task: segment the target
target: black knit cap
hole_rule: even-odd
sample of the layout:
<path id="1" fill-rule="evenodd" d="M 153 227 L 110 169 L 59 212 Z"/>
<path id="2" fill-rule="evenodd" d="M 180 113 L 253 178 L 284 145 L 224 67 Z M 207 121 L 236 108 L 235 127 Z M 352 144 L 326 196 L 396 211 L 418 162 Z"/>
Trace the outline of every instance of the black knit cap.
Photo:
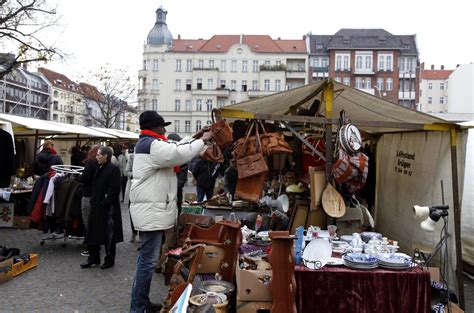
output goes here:
<path id="1" fill-rule="evenodd" d="M 140 114 L 139 119 L 140 129 L 153 129 L 157 127 L 161 126 L 165 127 L 171 124 L 171 122 L 165 122 L 164 118 L 155 111 L 149 110 L 151 111 L 144 111 L 144 112 Z"/>

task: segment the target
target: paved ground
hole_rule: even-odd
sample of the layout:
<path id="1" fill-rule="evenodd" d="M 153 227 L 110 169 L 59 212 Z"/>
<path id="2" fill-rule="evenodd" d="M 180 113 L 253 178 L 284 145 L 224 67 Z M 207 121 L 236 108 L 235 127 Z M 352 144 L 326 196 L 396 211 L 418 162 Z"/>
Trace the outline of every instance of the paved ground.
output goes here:
<path id="1" fill-rule="evenodd" d="M 82 241 L 69 240 L 66 248 L 61 247 L 61 241 L 50 241 L 41 246 L 40 242 L 44 234 L 36 230 L 23 230 L 0 228 L 0 243 L 9 247 L 18 247 L 22 252 L 39 253 L 38 267 L 22 274 L 7 282 L 0 284 L 0 312 L 29 312 L 33 311 L 46 312 L 128 312 L 130 303 L 130 295 L 136 262 L 138 242 L 132 243 L 128 241 L 131 234 L 128 211 L 125 207 L 122 212 L 125 242 L 117 244 L 117 253 L 115 267 L 105 270 L 96 267 L 91 269 L 81 269 L 79 265 L 87 259 L 79 254 L 83 250 Z M 152 282 L 151 299 L 155 302 L 161 302 L 167 290 L 164 286 L 162 274 L 155 274 Z"/>

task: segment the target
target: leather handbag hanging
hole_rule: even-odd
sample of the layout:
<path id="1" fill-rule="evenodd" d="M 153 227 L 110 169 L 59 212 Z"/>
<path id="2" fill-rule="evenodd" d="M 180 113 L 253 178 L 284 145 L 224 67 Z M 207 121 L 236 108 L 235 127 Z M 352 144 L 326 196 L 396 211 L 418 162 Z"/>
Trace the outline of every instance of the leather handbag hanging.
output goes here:
<path id="1" fill-rule="evenodd" d="M 266 131 L 264 124 L 259 120 L 259 124 L 263 131 L 262 135 L 260 137 L 263 149 L 264 151 L 266 148 L 266 155 L 270 155 L 282 153 L 293 153 L 293 150 L 290 145 L 286 142 L 282 133 L 274 132 L 270 133 Z"/>
<path id="2" fill-rule="evenodd" d="M 213 110 L 211 114 L 212 119 L 213 123 L 211 126 L 211 131 L 213 134 L 215 140 L 219 147 L 223 149 L 229 145 L 233 142 L 233 139 L 232 130 L 225 120 L 221 119 L 217 121 L 215 121 L 215 117 L 216 111 Z"/>
<path id="3" fill-rule="evenodd" d="M 201 159 L 215 163 L 223 163 L 224 161 L 224 157 L 220 148 L 217 144 L 213 142 L 214 143 L 207 144 L 207 148 L 200 154 Z"/>
<path id="4" fill-rule="evenodd" d="M 262 193 L 268 174 L 267 172 L 263 172 L 263 173 L 245 178 L 239 178 L 236 186 L 235 197 L 238 199 L 245 200 L 253 202 L 258 202 L 262 195 Z"/>
<path id="5" fill-rule="evenodd" d="M 256 154 L 247 154 L 246 150 L 249 143 L 248 139 L 252 130 L 256 123 L 255 121 L 250 127 L 246 137 L 243 147 L 243 153 L 236 160 L 237 169 L 239 178 L 244 178 L 268 172 L 268 167 L 262 152 L 261 151 L 261 143 L 259 138 L 258 125 L 256 128 Z"/>

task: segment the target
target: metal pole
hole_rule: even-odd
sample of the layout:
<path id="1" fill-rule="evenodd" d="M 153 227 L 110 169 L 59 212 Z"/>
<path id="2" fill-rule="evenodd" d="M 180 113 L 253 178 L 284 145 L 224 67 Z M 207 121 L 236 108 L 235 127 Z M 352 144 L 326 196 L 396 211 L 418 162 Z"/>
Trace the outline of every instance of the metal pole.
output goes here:
<path id="1" fill-rule="evenodd" d="M 465 309 L 463 275 L 462 251 L 461 248 L 461 216 L 459 200 L 459 194 L 457 159 L 457 145 L 456 138 L 457 136 L 455 127 L 452 127 L 450 132 L 451 136 L 451 154 L 452 176 L 453 198 L 453 208 L 454 218 L 455 238 L 456 262 L 456 273 L 458 289 L 459 302 L 460 306 L 463 310 Z"/>
<path id="2" fill-rule="evenodd" d="M 332 173 L 333 157 L 334 145 L 332 141 L 332 124 L 326 124 L 325 127 L 326 156 L 326 175 L 328 182 L 332 182 Z M 332 110 L 333 102 L 334 87 L 333 83 L 329 81 L 330 82 L 325 85 L 323 93 L 325 106 L 325 118 L 331 119 L 333 114 Z"/>
<path id="3" fill-rule="evenodd" d="M 37 129 L 35 132 L 35 136 L 34 149 L 33 160 L 35 160 L 37 152 L 38 146 L 38 138 L 39 132 Z"/>

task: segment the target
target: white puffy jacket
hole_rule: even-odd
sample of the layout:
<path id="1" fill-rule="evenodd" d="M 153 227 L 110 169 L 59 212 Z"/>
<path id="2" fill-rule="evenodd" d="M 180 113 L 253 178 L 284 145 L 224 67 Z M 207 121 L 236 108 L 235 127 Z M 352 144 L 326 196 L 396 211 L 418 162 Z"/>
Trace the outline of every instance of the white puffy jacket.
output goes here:
<path id="1" fill-rule="evenodd" d="M 183 138 L 180 142 L 167 141 L 159 140 L 147 135 L 141 135 L 135 147 L 135 153 L 133 165 L 133 177 L 130 192 L 130 213 L 135 228 L 139 231 L 151 231 L 169 229 L 175 225 L 177 214 L 176 196 L 177 192 L 177 179 L 174 167 L 188 162 L 204 148 L 204 142 L 200 139 Z"/>

